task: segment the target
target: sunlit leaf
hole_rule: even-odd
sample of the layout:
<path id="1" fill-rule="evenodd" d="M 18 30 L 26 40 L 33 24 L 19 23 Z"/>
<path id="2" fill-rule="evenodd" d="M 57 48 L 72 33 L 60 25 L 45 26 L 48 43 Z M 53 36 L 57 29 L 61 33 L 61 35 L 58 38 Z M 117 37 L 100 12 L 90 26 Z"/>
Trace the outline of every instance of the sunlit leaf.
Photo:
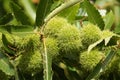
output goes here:
<path id="1" fill-rule="evenodd" d="M 107 45 L 112 37 L 113 36 L 106 38 L 105 39 L 105 47 Z"/>
<path id="2" fill-rule="evenodd" d="M 103 39 L 101 39 L 96 42 L 92 44 L 88 47 L 88 53 L 95 47 L 103 41 Z"/>

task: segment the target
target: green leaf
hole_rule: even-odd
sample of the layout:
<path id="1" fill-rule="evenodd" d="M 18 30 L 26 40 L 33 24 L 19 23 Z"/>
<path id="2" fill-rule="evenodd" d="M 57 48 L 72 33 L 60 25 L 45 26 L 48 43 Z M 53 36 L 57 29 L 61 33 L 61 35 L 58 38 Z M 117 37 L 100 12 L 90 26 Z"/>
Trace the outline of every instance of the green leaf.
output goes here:
<path id="1" fill-rule="evenodd" d="M 115 6 L 114 8 L 115 20 L 115 31 L 114 29 L 115 33 L 119 33 L 120 35 L 120 6 Z"/>
<path id="2" fill-rule="evenodd" d="M 70 23 L 73 23 L 75 20 L 76 15 L 77 15 L 80 4 L 79 3 L 77 4 L 72 6 L 66 9 L 65 9 L 58 14 L 58 15 L 63 17 L 67 19 Z"/>
<path id="3" fill-rule="evenodd" d="M 105 41 L 105 47 L 109 42 L 110 40 L 113 36 L 109 37 L 108 37 L 104 39 Z"/>
<path id="4" fill-rule="evenodd" d="M 29 17 L 33 25 L 35 23 L 35 19 L 36 13 L 34 7 L 34 3 L 33 5 L 32 0 L 19 0 L 18 2 L 20 3 Z"/>
<path id="5" fill-rule="evenodd" d="M 11 34 L 17 35 L 18 36 L 25 37 L 27 35 L 36 33 L 34 31 L 34 30 L 33 26 L 25 25 L 21 25 L 23 26 L 12 26 L 11 29 Z"/>
<path id="6" fill-rule="evenodd" d="M 69 70 L 68 71 L 69 76 L 66 74 L 66 77 L 70 77 L 69 78 L 69 80 L 82 80 L 80 76 L 79 78 L 79 74 L 78 76 L 77 71 L 73 71 Z"/>
<path id="7" fill-rule="evenodd" d="M 99 44 L 104 40 L 104 42 L 105 44 L 103 45 L 107 46 L 107 45 L 113 37 L 120 38 L 120 36 L 116 34 L 113 33 L 109 34 L 109 32 L 106 36 L 104 33 L 104 35 L 101 39 L 90 45 L 89 45 L 88 49 L 88 53 L 95 47 Z M 114 39 L 115 42 L 117 42 L 117 38 L 116 40 Z"/>
<path id="8" fill-rule="evenodd" d="M 5 74 L 13 76 L 14 75 L 15 75 L 14 67 L 13 66 L 9 61 L 8 57 L 5 56 L 4 53 L 3 54 L 0 50 L 0 70 L 2 70 Z"/>
<path id="9" fill-rule="evenodd" d="M 0 18 L 2 18 L 5 14 L 6 16 L 6 12 L 4 8 L 4 3 L 3 5 L 4 1 L 5 0 L 0 0 Z"/>
<path id="10" fill-rule="evenodd" d="M 44 49 L 43 60 L 44 64 L 43 62 L 44 72 L 44 80 L 52 80 L 52 58 L 50 54 L 48 54 L 47 49 L 45 43 L 44 45 Z M 43 41 L 43 43 L 44 43 L 44 42 Z"/>
<path id="11" fill-rule="evenodd" d="M 52 11 L 63 3 L 63 0 L 54 0 L 52 5 L 50 11 Z"/>
<path id="12" fill-rule="evenodd" d="M 15 53 L 15 51 L 10 48 L 10 46 L 11 48 L 13 44 L 12 44 L 9 42 L 4 34 L 2 34 L 2 37 L 3 47 L 7 53 L 14 55 Z"/>
<path id="13" fill-rule="evenodd" d="M 95 47 L 103 41 L 103 39 L 101 39 L 96 42 L 92 44 L 88 47 L 88 53 Z"/>
<path id="14" fill-rule="evenodd" d="M 13 19 L 13 15 L 10 13 L 9 13 L 1 18 L 0 19 L 0 25 L 3 25 L 9 22 Z"/>
<path id="15" fill-rule="evenodd" d="M 105 46 L 108 44 L 112 37 L 118 37 L 119 39 L 119 35 L 115 34 L 116 33 L 111 32 L 108 30 L 104 30 L 102 36 L 102 40 L 103 38 L 105 42 Z M 116 42 L 118 41 L 116 40 L 115 40 Z"/>
<path id="16" fill-rule="evenodd" d="M 17 19 L 17 21 L 24 25 L 30 25 L 31 23 L 29 18 L 24 12 L 21 8 L 21 7 L 16 4 L 15 3 L 11 1 L 10 4 L 12 10 L 14 14 L 16 19 Z"/>
<path id="17" fill-rule="evenodd" d="M 112 11 L 110 11 L 104 18 L 105 25 L 104 29 L 109 29 L 110 30 L 112 25 L 113 25 L 115 18 L 115 17 Z"/>
<path id="18" fill-rule="evenodd" d="M 23 37 L 21 36 L 26 36 L 28 34 L 33 34 L 34 33 L 33 30 L 34 32 L 33 26 L 23 25 L 0 25 L 0 32 L 4 34 L 9 34 L 9 33 L 20 36 Z"/>
<path id="19" fill-rule="evenodd" d="M 44 21 L 47 22 L 52 18 L 57 15 L 57 14 L 63 10 L 68 8 L 80 2 L 82 2 L 82 0 L 69 0 L 71 1 L 67 1 L 62 4 L 54 10 L 46 17 Z"/>
<path id="20" fill-rule="evenodd" d="M 88 15 L 88 18 L 90 22 L 96 25 L 98 25 L 98 27 L 102 30 L 103 30 L 105 25 L 103 20 L 97 9 L 93 6 L 95 5 L 92 5 L 89 1 L 85 0 L 84 1 L 84 6 Z"/>
<path id="21" fill-rule="evenodd" d="M 37 27 L 41 27 L 44 23 L 44 20 L 46 16 L 50 11 L 52 3 L 52 0 L 40 0 L 40 4 L 39 2 L 38 7 L 36 13 L 36 21 L 35 22 Z"/>
<path id="22" fill-rule="evenodd" d="M 91 80 L 96 78 L 105 68 L 110 62 L 114 56 L 116 52 L 116 50 L 111 50 L 108 54 L 105 59 L 100 61 L 94 69 L 92 73 L 90 73 L 90 75 L 84 80 Z"/>

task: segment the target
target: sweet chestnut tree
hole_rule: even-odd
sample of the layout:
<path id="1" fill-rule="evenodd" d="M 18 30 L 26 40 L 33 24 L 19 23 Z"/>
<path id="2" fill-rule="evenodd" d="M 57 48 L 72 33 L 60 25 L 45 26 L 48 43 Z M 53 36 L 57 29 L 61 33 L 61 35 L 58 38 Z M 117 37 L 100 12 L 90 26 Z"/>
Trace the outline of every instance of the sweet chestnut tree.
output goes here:
<path id="1" fill-rule="evenodd" d="M 120 77 L 120 34 L 120 15 L 119 17 L 120 11 L 120 0 L 0 0 L 0 80 L 118 80 Z"/>

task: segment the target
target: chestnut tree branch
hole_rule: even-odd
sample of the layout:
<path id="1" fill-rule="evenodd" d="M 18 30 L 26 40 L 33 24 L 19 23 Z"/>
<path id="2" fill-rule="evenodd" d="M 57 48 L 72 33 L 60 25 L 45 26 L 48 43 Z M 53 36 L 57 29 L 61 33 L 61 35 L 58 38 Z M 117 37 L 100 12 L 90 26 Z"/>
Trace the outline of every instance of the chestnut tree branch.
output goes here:
<path id="1" fill-rule="evenodd" d="M 60 6 L 54 10 L 45 18 L 44 22 L 46 23 L 52 18 L 60 12 L 65 9 L 70 7 L 71 6 L 75 5 L 76 3 L 84 1 L 85 0 L 69 0 L 71 1 L 67 1 Z"/>

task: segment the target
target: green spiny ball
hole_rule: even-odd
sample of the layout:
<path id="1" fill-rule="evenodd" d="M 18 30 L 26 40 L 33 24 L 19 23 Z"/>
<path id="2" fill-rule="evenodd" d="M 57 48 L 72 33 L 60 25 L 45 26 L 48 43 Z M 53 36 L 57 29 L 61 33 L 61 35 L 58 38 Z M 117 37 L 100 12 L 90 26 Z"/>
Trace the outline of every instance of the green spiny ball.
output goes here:
<path id="1" fill-rule="evenodd" d="M 41 44 L 40 40 L 39 35 L 35 34 L 31 35 L 27 35 L 26 37 L 19 39 L 16 43 L 17 48 L 21 51 L 25 50 L 29 50 L 38 49 L 41 45 Z"/>
<path id="2" fill-rule="evenodd" d="M 90 44 L 91 44 L 99 40 L 100 38 L 101 40 L 101 31 L 97 26 L 90 23 L 89 24 L 83 27 L 80 31 L 80 35 L 82 43 L 86 49 Z"/>
<path id="3" fill-rule="evenodd" d="M 29 50 L 27 51 L 26 51 L 23 53 L 22 54 L 19 58 L 18 60 L 19 60 L 18 66 L 21 71 L 26 74 L 33 75 L 37 73 L 42 71 L 43 67 L 42 62 L 42 55 L 41 55 L 39 50 L 35 50 L 34 52 L 30 52 Z"/>
<path id="4" fill-rule="evenodd" d="M 44 34 L 45 32 L 45 36 L 52 37 L 56 37 L 58 35 L 56 35 L 59 31 L 60 29 L 64 27 L 68 24 L 67 20 L 61 17 L 55 16 L 57 17 L 52 18 L 47 24 L 45 27 Z"/>
<path id="5" fill-rule="evenodd" d="M 41 44 L 39 38 L 39 36 L 34 34 L 35 35 L 31 35 L 27 36 L 20 40 L 18 44 L 17 45 L 19 46 L 17 46 L 19 50 L 16 52 L 22 54 L 19 58 L 18 60 L 20 60 L 18 62 L 18 66 L 23 73 L 29 74 L 33 75 L 41 71 L 42 69 L 42 55 L 39 53 L 41 53 L 39 49 L 40 49 Z"/>
<path id="6" fill-rule="evenodd" d="M 94 68 L 99 62 L 102 58 L 103 57 L 103 53 L 97 50 L 92 50 L 92 51 L 88 53 L 87 51 L 84 52 L 80 54 L 80 58 L 78 59 L 80 59 L 79 63 L 80 63 L 82 68 L 87 71 L 92 71 Z"/>
<path id="7" fill-rule="evenodd" d="M 61 31 L 57 34 L 58 36 L 57 41 L 58 39 L 58 45 L 60 49 L 60 53 L 64 56 L 66 55 L 67 56 L 70 58 L 76 58 L 77 55 L 78 57 L 77 53 L 79 53 L 79 50 L 82 44 L 81 43 L 80 34 L 78 29 L 76 29 L 78 28 L 70 24 L 68 25 L 60 30 Z"/>

